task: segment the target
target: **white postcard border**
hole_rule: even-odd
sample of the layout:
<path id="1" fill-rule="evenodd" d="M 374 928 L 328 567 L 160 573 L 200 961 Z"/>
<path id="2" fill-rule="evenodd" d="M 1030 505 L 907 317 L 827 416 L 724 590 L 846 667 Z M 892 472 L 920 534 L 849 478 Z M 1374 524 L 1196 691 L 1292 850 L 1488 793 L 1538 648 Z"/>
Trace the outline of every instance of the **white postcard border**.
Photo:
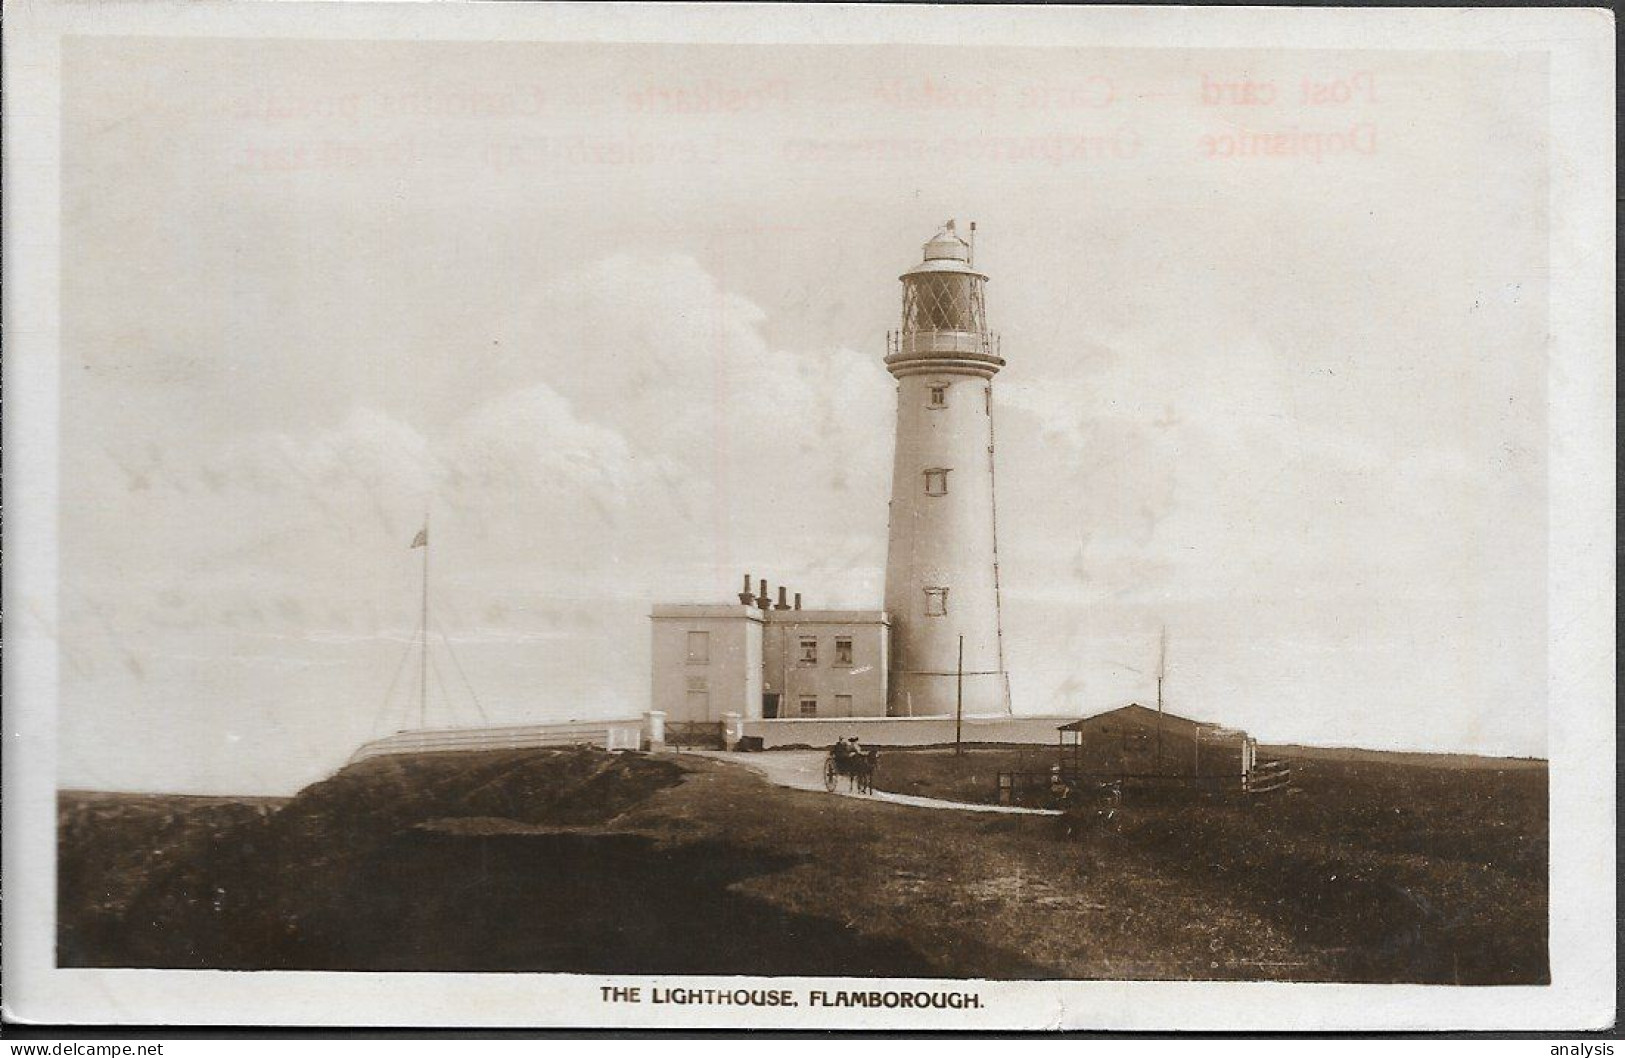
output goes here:
<path id="1" fill-rule="evenodd" d="M 666 1027 L 1216 1029 L 1584 1029 L 1611 1024 L 1614 1008 L 1614 710 L 1613 30 L 1611 13 L 1596 9 L 999 8 L 422 4 L 338 3 L 66 4 L 36 1 L 6 11 L 5 302 L 5 507 L 7 518 L 5 693 L 6 1010 L 11 1018 L 47 1023 Z M 1551 61 L 1551 165 L 1550 536 L 1551 986 L 1462 988 L 1397 985 L 1139 982 L 916 982 L 920 989 L 975 991 L 981 1009 L 938 1011 L 772 1009 L 604 1003 L 601 985 L 767 986 L 796 990 L 901 988 L 904 983 L 873 980 L 615 977 L 577 975 L 249 973 L 54 969 L 56 500 L 65 483 L 57 479 L 59 40 L 71 34 L 144 36 L 495 39 L 699 42 L 901 42 L 950 45 L 1041 44 L 1079 46 L 1546 50 Z"/>

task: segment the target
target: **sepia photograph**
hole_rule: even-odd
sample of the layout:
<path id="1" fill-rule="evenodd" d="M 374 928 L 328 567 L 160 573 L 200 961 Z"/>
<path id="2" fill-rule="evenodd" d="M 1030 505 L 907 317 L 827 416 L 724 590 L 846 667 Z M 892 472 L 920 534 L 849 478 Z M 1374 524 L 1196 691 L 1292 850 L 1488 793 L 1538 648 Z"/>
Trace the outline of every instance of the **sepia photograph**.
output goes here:
<path id="1" fill-rule="evenodd" d="M 992 11 L 758 11 L 770 30 L 660 33 L 653 9 L 403 12 L 268 14 L 203 3 L 193 18 L 53 38 L 51 205 L 53 329 L 6 383 L 49 409 L 41 430 L 50 553 L 7 606 L 52 660 L 38 796 L 6 806 L 41 821 L 41 973 L 85 973 L 211 971 L 208 988 L 303 988 L 321 970 L 388 992 L 453 975 L 469 990 L 559 980 L 529 1011 L 538 1024 L 748 1024 L 1108 1027 L 1102 992 L 1039 1018 L 1012 1004 L 1024 988 L 1231 983 L 1409 986 L 1480 1010 L 1608 980 L 1560 969 L 1575 933 L 1612 932 L 1612 319 L 1574 314 L 1575 289 L 1612 290 L 1608 200 L 1575 243 L 1575 178 L 1554 161 L 1575 126 L 1564 53 L 1533 40 L 1411 38 L 1358 10 L 1287 43 L 1216 12 L 1028 12 L 1005 34 L 975 32 Z M 1585 911 L 1554 860 L 1555 830 L 1610 820 Z M 1595 804 L 1566 811 L 1558 766 L 1580 752 Z M 1611 21 L 1551 11 L 1608 61 Z M 1556 634 L 1592 635 L 1578 672 Z"/>

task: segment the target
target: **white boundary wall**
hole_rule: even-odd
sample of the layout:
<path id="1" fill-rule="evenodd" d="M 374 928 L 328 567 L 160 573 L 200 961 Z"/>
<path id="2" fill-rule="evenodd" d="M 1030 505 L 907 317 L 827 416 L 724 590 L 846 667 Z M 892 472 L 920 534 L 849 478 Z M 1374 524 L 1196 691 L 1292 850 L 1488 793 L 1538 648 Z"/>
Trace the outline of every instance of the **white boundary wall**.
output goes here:
<path id="1" fill-rule="evenodd" d="M 365 743 L 355 751 L 348 763 L 352 764 L 378 756 L 443 752 L 471 752 L 578 745 L 589 745 L 611 750 L 637 750 L 644 747 L 644 721 L 640 719 L 477 728 L 407 731 Z"/>
<path id="2" fill-rule="evenodd" d="M 850 735 L 855 735 L 866 745 L 916 746 L 953 743 L 955 739 L 955 719 L 951 716 L 927 717 L 867 717 L 747 720 L 742 724 L 744 736 L 762 738 L 764 750 L 793 745 L 824 747 Z M 989 742 L 1053 744 L 1058 740 L 1057 728 L 1062 724 L 1077 720 L 1076 716 L 967 717 L 963 721 L 962 739 L 967 742 Z"/>

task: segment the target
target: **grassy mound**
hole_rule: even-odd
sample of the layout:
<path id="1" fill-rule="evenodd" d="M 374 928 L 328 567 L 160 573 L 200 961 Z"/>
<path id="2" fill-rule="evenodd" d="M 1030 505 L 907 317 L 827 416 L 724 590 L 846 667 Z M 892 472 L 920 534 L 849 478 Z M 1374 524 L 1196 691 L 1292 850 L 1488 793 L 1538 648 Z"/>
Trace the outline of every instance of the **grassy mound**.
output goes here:
<path id="1" fill-rule="evenodd" d="M 682 779 L 684 771 L 669 761 L 574 748 L 377 758 L 355 765 L 305 790 L 274 812 L 221 799 L 117 798 L 64 795 L 58 892 L 59 962 L 66 965 L 258 968 L 344 962 L 344 938 L 368 906 L 362 886 L 388 848 L 408 832 L 457 820 L 483 829 L 564 829 L 606 822 Z"/>
<path id="2" fill-rule="evenodd" d="M 681 782 L 684 769 L 669 760 L 575 748 L 380 757 L 346 768 L 328 780 L 305 789 L 279 813 L 281 825 L 395 830 L 441 818 L 494 817 L 534 825 L 583 825 L 606 822 L 640 803 L 657 790 Z"/>

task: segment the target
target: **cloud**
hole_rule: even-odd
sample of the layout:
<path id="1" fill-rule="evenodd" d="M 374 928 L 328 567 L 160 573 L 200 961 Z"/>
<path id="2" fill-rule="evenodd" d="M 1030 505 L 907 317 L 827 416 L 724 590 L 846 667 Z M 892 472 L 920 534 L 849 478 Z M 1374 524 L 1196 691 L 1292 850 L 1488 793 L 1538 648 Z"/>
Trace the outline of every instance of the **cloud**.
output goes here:
<path id="1" fill-rule="evenodd" d="M 1513 453 L 1489 448 L 1448 420 L 1413 438 L 1393 420 L 1413 416 L 1413 409 L 1389 413 L 1379 405 L 1394 403 L 1388 382 L 1318 368 L 1245 333 L 1194 355 L 1178 323 L 1115 336 L 1107 350 L 1095 352 L 1086 378 L 1024 378 L 1002 388 L 1001 442 L 1006 451 L 1047 451 L 1044 461 L 1001 461 L 1001 498 L 1047 514 L 1042 529 L 1001 517 L 1013 591 L 1043 598 L 1157 599 L 1171 592 L 1183 598 L 1334 599 L 1402 591 L 1446 598 L 1481 592 L 1538 543 L 1512 527 L 1491 530 L 1501 510 L 1538 481 Z M 1350 429 L 1351 409 L 1368 408 L 1369 416 Z"/>
<path id="2" fill-rule="evenodd" d="M 414 635 L 420 555 L 406 545 L 430 509 L 435 618 L 467 660 L 492 712 L 513 720 L 595 709 L 635 713 L 647 692 L 643 615 L 654 601 L 726 598 L 744 568 L 803 589 L 814 604 L 876 605 L 883 557 L 893 384 L 873 358 L 843 348 L 778 349 L 763 337 L 765 314 L 682 255 L 624 255 L 596 261 L 541 290 L 528 308 L 550 338 L 519 343 L 550 355 L 470 366 L 463 399 L 420 403 L 359 400 L 335 421 L 213 436 L 182 417 L 152 417 L 138 446 L 86 443 L 66 454 L 74 489 L 64 515 L 65 708 L 79 730 L 109 702 L 119 702 L 132 723 L 158 709 L 185 715 L 202 730 L 259 730 L 269 762 L 279 758 L 273 725 L 332 725 L 335 738 L 358 742 L 399 650 Z M 97 759 L 95 737 L 73 759 Z"/>

